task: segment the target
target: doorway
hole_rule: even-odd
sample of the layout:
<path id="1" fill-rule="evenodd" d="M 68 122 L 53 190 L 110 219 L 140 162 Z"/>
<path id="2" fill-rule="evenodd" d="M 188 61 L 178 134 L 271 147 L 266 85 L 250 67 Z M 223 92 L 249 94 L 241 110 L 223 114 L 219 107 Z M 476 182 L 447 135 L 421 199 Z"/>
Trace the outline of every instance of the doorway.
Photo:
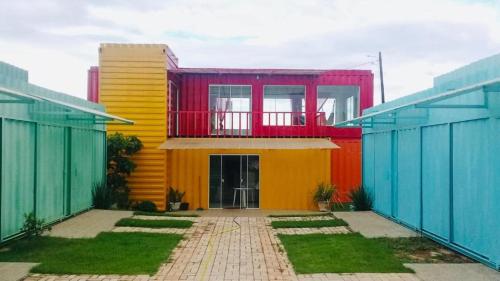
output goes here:
<path id="1" fill-rule="evenodd" d="M 260 195 L 259 155 L 210 155 L 209 187 L 209 208 L 259 208 Z"/>

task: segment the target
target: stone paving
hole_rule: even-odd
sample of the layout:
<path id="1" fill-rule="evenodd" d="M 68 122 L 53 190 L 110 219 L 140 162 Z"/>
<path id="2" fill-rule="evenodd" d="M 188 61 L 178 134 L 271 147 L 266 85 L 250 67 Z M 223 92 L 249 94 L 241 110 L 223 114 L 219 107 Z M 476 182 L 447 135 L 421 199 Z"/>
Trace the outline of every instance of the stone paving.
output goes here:
<path id="1" fill-rule="evenodd" d="M 172 262 L 162 267 L 152 280 L 297 280 L 292 268 L 278 242 L 277 238 L 269 230 L 268 219 L 260 217 L 243 217 L 239 218 L 225 217 L 214 218 L 204 217 L 199 220 L 196 230 L 188 240 L 184 240 L 180 246 L 174 252 L 171 258 Z"/>
<path id="2" fill-rule="evenodd" d="M 306 274 L 298 275 L 298 281 L 421 281 L 414 274 L 406 273 L 363 273 L 341 274 L 325 273 L 323 274 Z"/>
<path id="3" fill-rule="evenodd" d="M 356 232 L 360 232 L 364 236 L 369 238 L 382 237 L 411 237 L 418 236 L 417 233 L 407 228 L 393 222 L 371 211 L 361 211 L 357 212 L 334 212 L 335 217 L 342 219 L 348 223 L 350 228 L 351 229 Z"/>
<path id="4" fill-rule="evenodd" d="M 105 231 L 109 231 L 113 229 L 116 222 L 123 218 L 131 217 L 133 213 L 132 211 L 122 211 L 100 210 L 94 209 L 64 221 L 58 224 L 54 225 L 47 235 L 56 237 L 73 238 L 92 238 L 96 236 L 101 232 Z"/>

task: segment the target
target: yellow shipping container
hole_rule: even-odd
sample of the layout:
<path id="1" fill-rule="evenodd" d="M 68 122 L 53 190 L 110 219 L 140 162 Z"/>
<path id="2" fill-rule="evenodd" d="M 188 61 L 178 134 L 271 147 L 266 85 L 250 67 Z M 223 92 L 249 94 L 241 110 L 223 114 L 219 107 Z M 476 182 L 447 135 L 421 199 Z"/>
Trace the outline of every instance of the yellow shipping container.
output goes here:
<path id="1" fill-rule="evenodd" d="M 100 82 L 99 95 L 99 102 L 105 105 L 108 112 L 116 112 L 121 116 L 135 121 L 135 125 L 108 125 L 108 133 L 121 132 L 127 135 L 137 135 L 144 145 L 144 149 L 137 154 L 133 159 L 139 167 L 129 178 L 129 185 L 131 189 L 130 200 L 151 200 L 161 209 L 165 209 L 166 187 L 166 153 L 156 148 L 167 139 L 166 119 L 167 113 L 167 88 L 166 45 L 160 44 L 102 44 L 100 48 L 99 71 Z"/>

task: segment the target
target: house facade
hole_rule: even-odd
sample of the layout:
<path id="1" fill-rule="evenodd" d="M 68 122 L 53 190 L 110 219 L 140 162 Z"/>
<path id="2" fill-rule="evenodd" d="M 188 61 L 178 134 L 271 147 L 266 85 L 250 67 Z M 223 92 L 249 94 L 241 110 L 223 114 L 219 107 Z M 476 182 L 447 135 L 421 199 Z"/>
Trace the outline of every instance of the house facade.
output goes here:
<path id="1" fill-rule="evenodd" d="M 134 159 L 138 166 L 129 179 L 132 201 L 152 200 L 161 209 L 166 209 L 167 188 L 171 186 L 186 192 L 184 199 L 191 209 L 205 208 L 315 209 L 312 197 L 317 185 L 322 182 L 335 184 L 339 192 L 339 199 L 345 201 L 349 190 L 361 184 L 361 130 L 357 128 L 334 128 L 333 124 L 358 117 L 364 109 L 373 106 L 373 73 L 365 70 L 255 69 L 180 68 L 175 55 L 165 44 L 102 44 L 99 50 L 99 67 L 92 67 L 89 72 L 89 100 L 103 104 L 109 113 L 116 114 L 135 121 L 133 126 L 108 125 L 108 131 L 139 136 L 145 147 Z"/>

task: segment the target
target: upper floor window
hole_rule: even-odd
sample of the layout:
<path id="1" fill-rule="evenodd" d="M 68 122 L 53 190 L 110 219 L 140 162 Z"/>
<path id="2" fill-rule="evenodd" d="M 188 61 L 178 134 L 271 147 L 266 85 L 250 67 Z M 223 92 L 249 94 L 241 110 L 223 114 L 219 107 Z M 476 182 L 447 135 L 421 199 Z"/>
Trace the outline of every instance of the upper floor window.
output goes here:
<path id="1" fill-rule="evenodd" d="M 264 86 L 263 114 L 263 125 L 285 126 L 296 125 L 305 125 L 305 86 L 297 86 L 293 85 L 283 86 L 272 86 Z"/>
<path id="2" fill-rule="evenodd" d="M 319 117 L 321 125 L 330 125 L 355 118 L 359 116 L 359 100 L 360 90 L 359 86 L 318 86 L 317 91 L 317 112 L 321 113 Z"/>
<path id="3" fill-rule="evenodd" d="M 212 134 L 222 134 L 226 135 L 235 134 L 248 134 L 251 126 L 251 86 L 247 85 L 209 85 L 209 102 L 211 126 Z"/>

